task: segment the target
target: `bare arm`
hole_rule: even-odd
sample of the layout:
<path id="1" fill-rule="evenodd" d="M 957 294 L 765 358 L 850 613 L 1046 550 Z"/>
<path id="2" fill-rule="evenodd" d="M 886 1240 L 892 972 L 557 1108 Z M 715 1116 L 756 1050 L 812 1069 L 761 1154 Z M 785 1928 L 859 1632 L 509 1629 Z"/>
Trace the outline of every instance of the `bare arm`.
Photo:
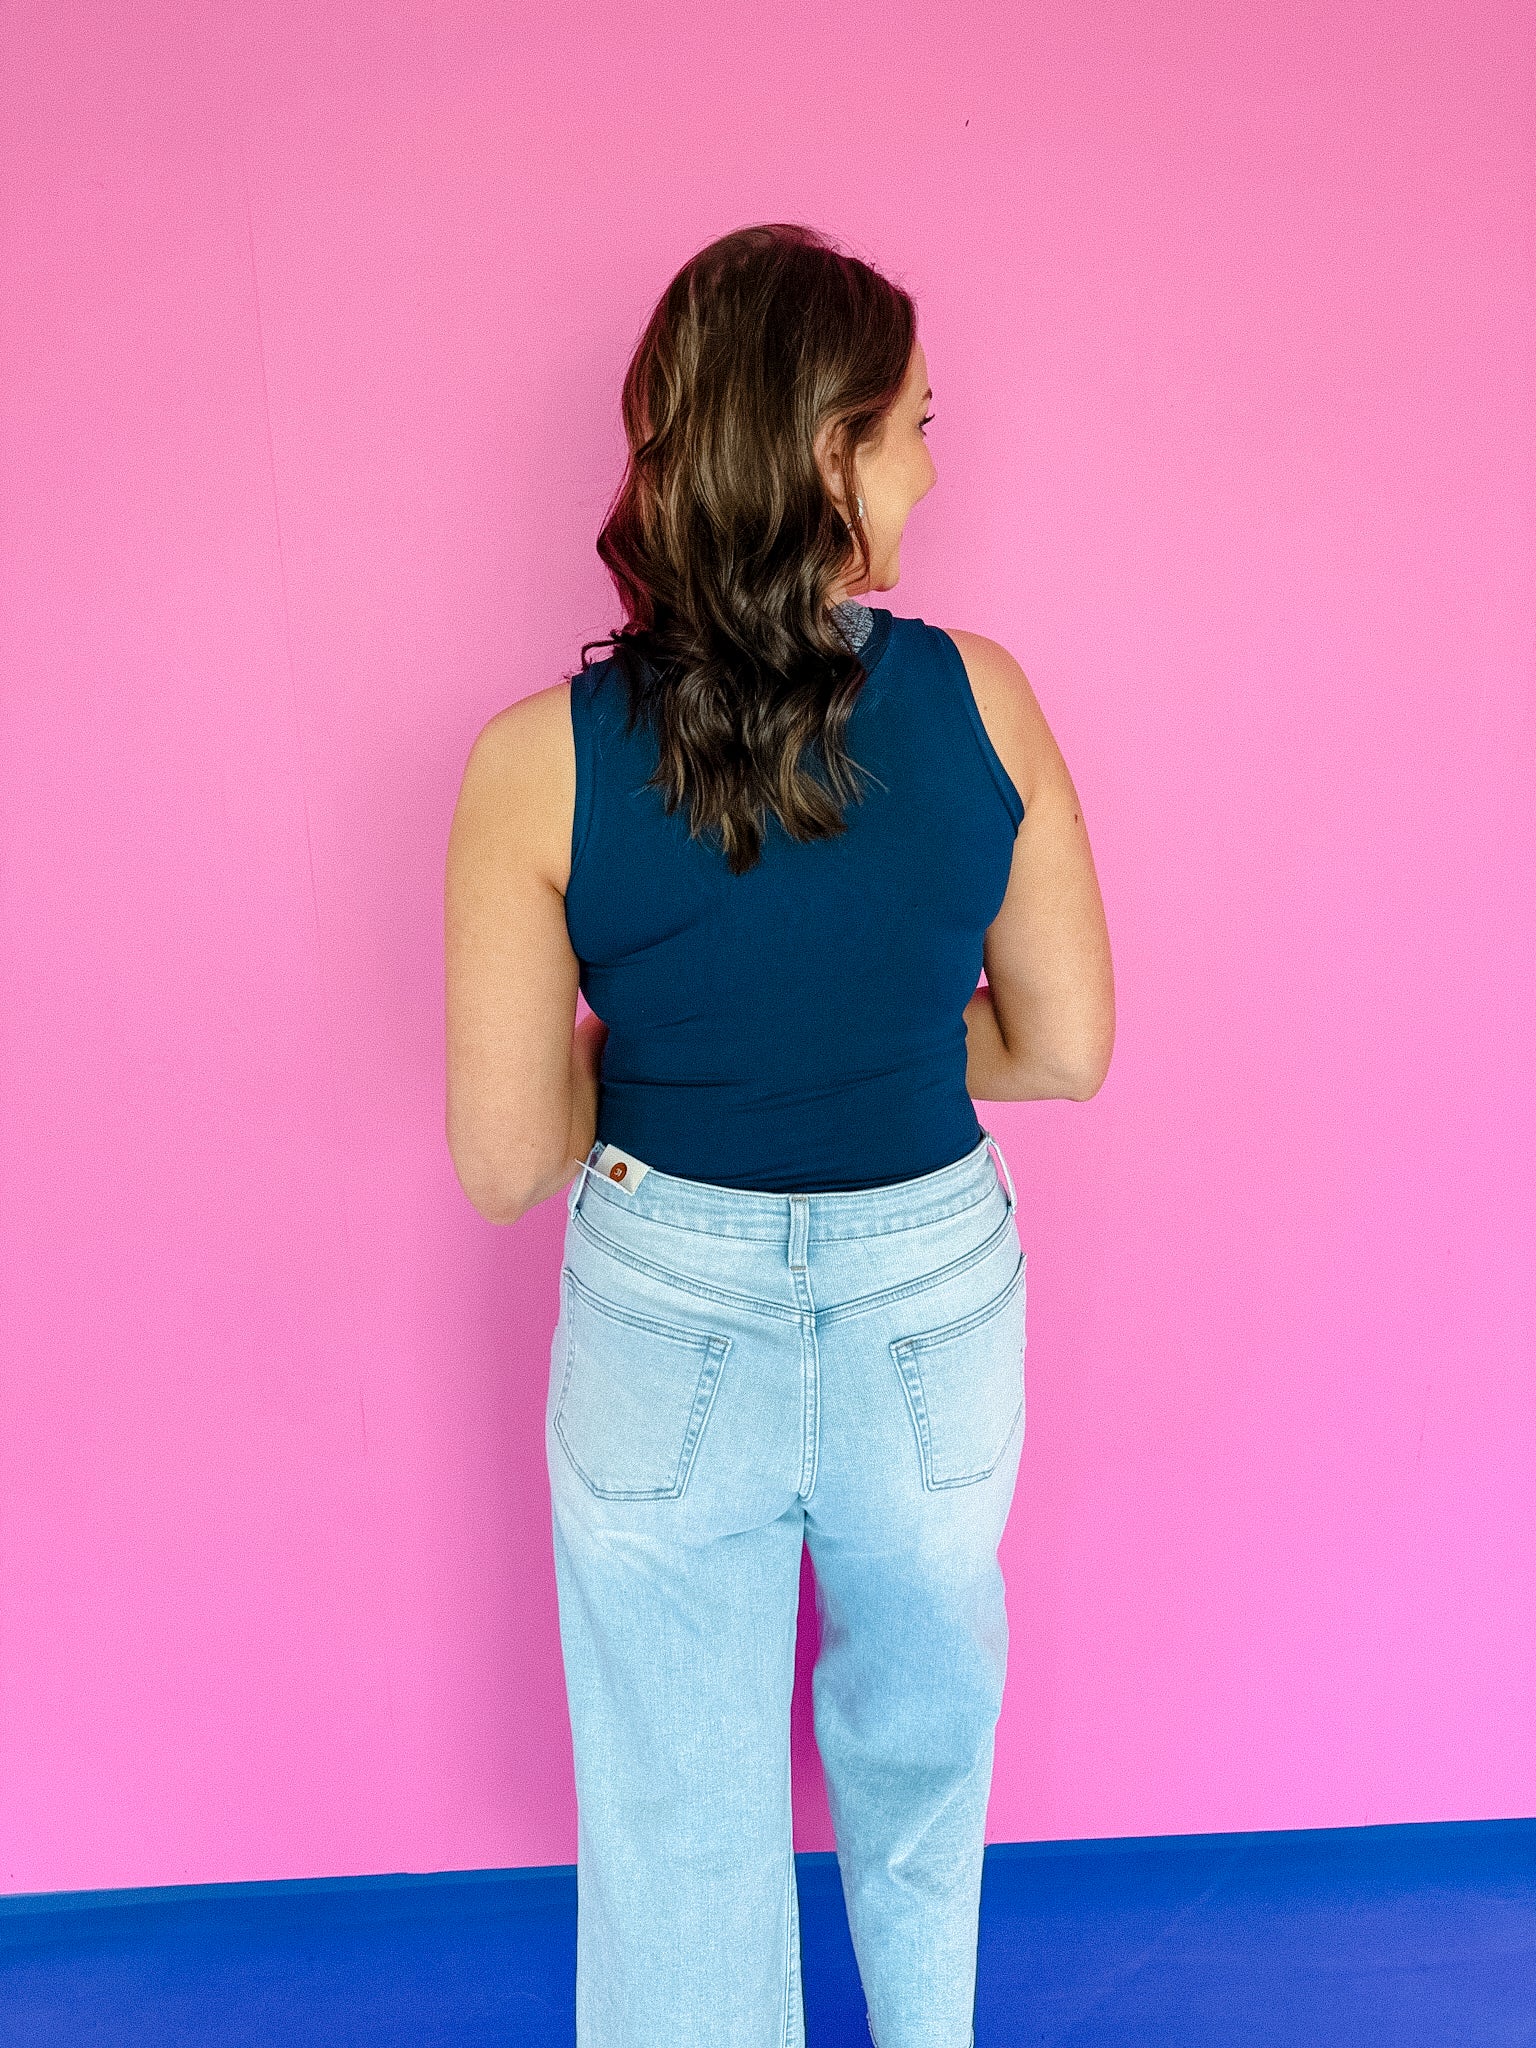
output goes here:
<path id="1" fill-rule="evenodd" d="M 1004 901 L 983 945 L 986 986 L 978 989 L 966 1008 L 968 1092 L 977 1100 L 1089 1099 L 1103 1083 L 1112 1057 L 1115 1028 L 1113 969 L 1106 919 L 1078 793 L 1025 674 L 1007 650 L 983 636 L 954 632 L 984 723 L 1025 804 Z"/>
<path id="2" fill-rule="evenodd" d="M 568 853 L 575 766 L 567 697 L 559 687 L 524 699 L 489 722 L 470 751 L 450 832 L 445 882 L 447 1053 L 446 1132 L 456 1174 L 471 1203 L 490 1221 L 508 1224 L 564 1185 L 594 1140 L 597 1104 L 597 1074 L 606 1027 L 593 1015 L 573 1030 L 580 974 L 565 925 L 560 852 Z"/>

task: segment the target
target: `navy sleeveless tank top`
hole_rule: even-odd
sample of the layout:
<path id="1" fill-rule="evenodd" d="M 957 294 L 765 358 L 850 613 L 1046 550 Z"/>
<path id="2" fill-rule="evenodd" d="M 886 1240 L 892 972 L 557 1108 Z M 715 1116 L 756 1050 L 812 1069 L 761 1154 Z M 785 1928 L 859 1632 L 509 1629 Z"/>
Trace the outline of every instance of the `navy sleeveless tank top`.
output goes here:
<path id="1" fill-rule="evenodd" d="M 792 1193 L 866 1189 L 936 1171 L 972 1151 L 983 1133 L 967 1090 L 964 1010 L 980 981 L 984 934 L 1002 904 L 1024 806 L 985 729 L 956 642 L 922 620 L 845 604 L 839 614 L 860 620 L 866 678 L 846 728 L 846 749 L 868 772 L 840 837 L 799 844 L 767 813 L 761 863 L 736 877 L 709 835 L 691 841 L 684 809 L 668 817 L 660 790 L 645 786 L 658 761 L 654 736 L 643 723 L 628 735 L 625 681 L 612 657 L 570 678 L 577 789 L 565 915 L 586 1001 L 609 1028 L 601 1067 L 596 1135 L 663 1172 L 741 1189 Z"/>

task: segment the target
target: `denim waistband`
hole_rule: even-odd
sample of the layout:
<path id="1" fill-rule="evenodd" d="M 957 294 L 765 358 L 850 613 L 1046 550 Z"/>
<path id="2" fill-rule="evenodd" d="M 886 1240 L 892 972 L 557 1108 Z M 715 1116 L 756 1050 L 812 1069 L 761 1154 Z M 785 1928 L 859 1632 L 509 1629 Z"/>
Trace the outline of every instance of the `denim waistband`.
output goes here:
<path id="1" fill-rule="evenodd" d="M 795 1193 L 741 1189 L 670 1175 L 648 1165 L 638 1182 L 627 1188 L 616 1186 L 592 1168 L 605 1146 L 596 1140 L 571 1185 L 566 1202 L 570 1216 L 590 1203 L 716 1235 L 776 1241 L 785 1237 L 798 1216 L 803 1240 L 851 1238 L 924 1224 L 964 1210 L 984 1199 L 998 1180 L 987 1151 L 996 1151 L 1010 1215 L 1017 1203 L 1008 1164 L 994 1135 L 984 1129 L 975 1149 L 948 1165 L 920 1176 L 867 1189 Z"/>

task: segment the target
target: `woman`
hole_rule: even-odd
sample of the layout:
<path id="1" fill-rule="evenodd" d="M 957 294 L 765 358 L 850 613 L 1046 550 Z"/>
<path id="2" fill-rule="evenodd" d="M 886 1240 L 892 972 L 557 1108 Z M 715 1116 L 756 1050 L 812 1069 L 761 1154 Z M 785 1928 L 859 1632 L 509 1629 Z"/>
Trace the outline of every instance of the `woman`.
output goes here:
<path id="1" fill-rule="evenodd" d="M 629 468 L 598 543 L 627 615 L 576 675 L 501 712 L 474 742 L 453 824 L 447 876 L 448 1140 L 463 1188 L 483 1216 L 504 1223 L 569 1187 L 546 1425 L 559 1612 L 579 1804 L 577 2026 L 579 2048 L 783 2048 L 804 2041 L 788 1732 L 802 1543 L 812 1553 L 822 1634 L 812 1696 L 848 1913 L 876 2048 L 966 2048 L 971 2041 L 984 1828 L 1008 1637 L 999 1549 L 1024 1434 L 1025 1273 L 1012 1180 L 972 1101 L 1092 1097 L 1105 1077 L 1113 1039 L 1113 975 L 1101 901 L 1076 791 L 1023 672 L 998 644 L 858 603 L 897 584 L 903 523 L 932 485 L 928 368 L 908 294 L 806 228 L 765 225 L 724 236 L 685 265 L 656 307 L 625 377 Z M 578 986 L 594 1013 L 572 1032 Z"/>

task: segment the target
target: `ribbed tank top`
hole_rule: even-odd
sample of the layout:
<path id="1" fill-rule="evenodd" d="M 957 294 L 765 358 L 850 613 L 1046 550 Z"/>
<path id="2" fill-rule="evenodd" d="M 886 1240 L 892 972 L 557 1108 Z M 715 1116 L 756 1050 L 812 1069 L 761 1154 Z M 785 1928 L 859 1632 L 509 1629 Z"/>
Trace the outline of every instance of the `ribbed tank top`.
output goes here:
<path id="1" fill-rule="evenodd" d="M 565 919 L 588 1005 L 609 1027 L 601 1068 L 596 1135 L 663 1172 L 731 1187 L 776 1192 L 855 1191 L 933 1172 L 970 1152 L 983 1134 L 967 1089 L 964 1011 L 980 980 L 984 934 L 1001 907 L 1024 805 L 985 730 L 958 647 L 942 629 L 882 610 L 842 605 L 867 673 L 846 729 L 846 749 L 869 772 L 840 837 L 799 844 L 767 813 L 761 863 L 736 877 L 709 835 L 691 841 L 683 809 L 668 817 L 660 790 L 645 786 L 658 761 L 655 737 L 643 723 L 628 735 L 625 681 L 612 657 L 571 677 L 570 700 L 576 759 L 576 796 Z"/>

